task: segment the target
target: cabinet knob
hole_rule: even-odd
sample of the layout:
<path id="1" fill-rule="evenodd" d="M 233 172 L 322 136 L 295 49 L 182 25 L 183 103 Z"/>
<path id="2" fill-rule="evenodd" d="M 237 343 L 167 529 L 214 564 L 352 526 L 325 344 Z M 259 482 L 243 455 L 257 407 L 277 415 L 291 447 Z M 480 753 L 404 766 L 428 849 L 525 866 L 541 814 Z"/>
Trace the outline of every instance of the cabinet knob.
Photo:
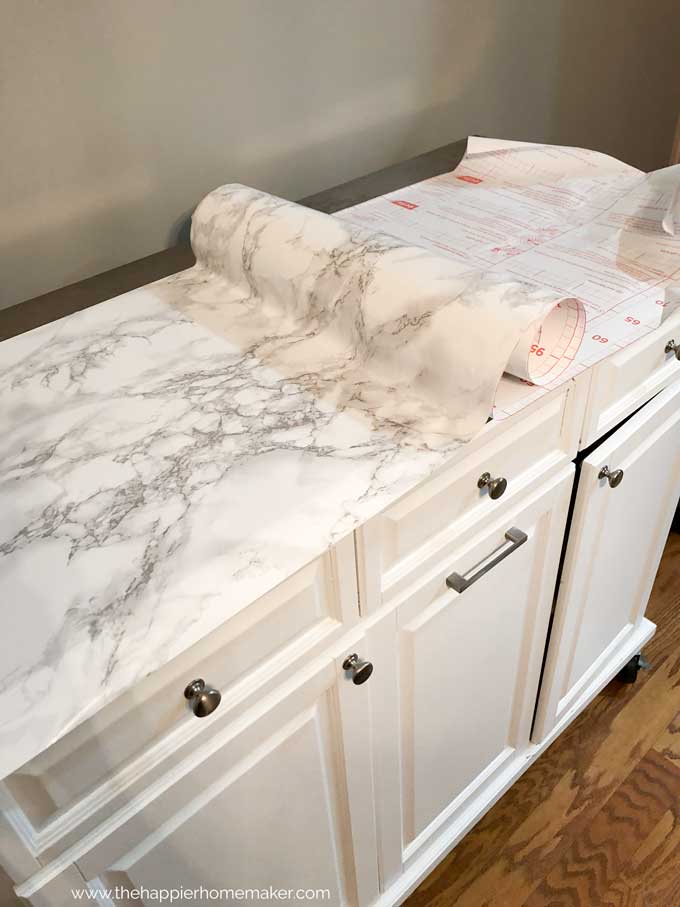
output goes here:
<path id="1" fill-rule="evenodd" d="M 507 487 L 507 479 L 503 477 L 492 478 L 490 472 L 485 472 L 478 478 L 477 487 L 480 489 L 488 488 L 489 497 L 494 500 L 500 498 L 504 493 Z"/>
<path id="2" fill-rule="evenodd" d="M 221 700 L 221 694 L 218 690 L 211 687 L 206 687 L 204 679 L 196 679 L 187 685 L 184 691 L 185 698 L 190 701 L 190 705 L 194 715 L 200 718 L 210 715 L 218 706 Z"/>
<path id="3" fill-rule="evenodd" d="M 665 347 L 665 353 L 674 352 L 676 359 L 680 360 L 680 344 L 677 344 L 675 340 L 671 338 L 667 343 Z"/>
<path id="4" fill-rule="evenodd" d="M 357 653 L 353 653 L 345 659 L 342 666 L 344 670 L 350 672 L 353 683 L 357 685 L 365 683 L 370 677 L 373 671 L 373 666 L 371 662 L 360 659 Z"/>
<path id="5" fill-rule="evenodd" d="M 598 479 L 607 479 L 610 487 L 615 488 L 620 485 L 624 477 L 624 473 L 622 469 L 610 470 L 608 466 L 603 466 L 598 475 Z"/>

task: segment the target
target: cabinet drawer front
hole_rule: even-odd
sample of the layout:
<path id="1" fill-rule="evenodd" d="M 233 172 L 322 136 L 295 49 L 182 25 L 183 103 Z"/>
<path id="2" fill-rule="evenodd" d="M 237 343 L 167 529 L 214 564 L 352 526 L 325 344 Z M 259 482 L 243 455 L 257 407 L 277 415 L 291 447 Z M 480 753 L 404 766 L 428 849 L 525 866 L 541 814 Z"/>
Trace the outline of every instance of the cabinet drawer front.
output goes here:
<path id="1" fill-rule="evenodd" d="M 638 633 L 680 493 L 680 384 L 674 384 L 656 397 L 583 460 L 550 639 L 534 735 L 539 742 L 575 705 L 597 679 L 609 672 L 609 679 L 620 669 L 621 654 Z M 600 476 L 605 466 L 609 472 L 624 471 L 621 483 Z"/>
<path id="2" fill-rule="evenodd" d="M 40 853 L 142 779 L 147 783 L 173 754 L 195 736 L 221 724 L 226 716 L 246 707 L 255 695 L 265 692 L 286 671 L 292 670 L 304 659 L 318 653 L 358 619 L 355 558 L 351 538 L 340 543 L 334 551 L 309 565 L 233 618 L 211 635 L 141 682 L 5 780 L 4 787 L 24 837 L 28 836 L 31 849 Z M 198 677 L 221 692 L 221 703 L 212 714 L 198 719 L 192 712 L 183 692 L 187 684 Z"/>
<path id="3" fill-rule="evenodd" d="M 403 867 L 418 859 L 420 853 L 448 824 L 465 823 L 466 810 L 483 808 L 484 794 L 520 761 L 527 748 L 564 527 L 573 478 L 571 463 L 520 503 L 505 507 L 502 514 L 486 521 L 473 536 L 460 536 L 397 602 L 396 618 L 400 652 L 393 668 L 397 676 L 376 676 L 374 685 L 376 734 L 382 737 L 396 736 L 400 743 L 397 754 L 381 753 L 380 764 L 386 778 L 398 778 L 395 791 L 387 791 L 377 811 L 386 825 L 379 838 L 402 848 L 399 859 Z M 464 592 L 456 593 L 446 581 L 454 572 L 468 579 Z M 383 854 L 384 865 L 395 866 L 395 855 Z M 401 825 L 402 833 L 398 841 L 390 830 Z M 393 693 L 380 685 L 398 689 L 397 703 Z M 402 804 L 395 815 L 394 802 Z"/>
<path id="4" fill-rule="evenodd" d="M 570 389 L 566 388 L 546 399 L 522 418 L 518 417 L 509 423 L 490 424 L 480 437 L 464 447 L 456 461 L 439 475 L 429 480 L 370 522 L 358 532 L 362 592 L 369 611 L 396 595 L 406 582 L 410 582 L 410 574 L 450 537 L 459 534 L 464 527 L 472 528 L 478 521 L 494 514 L 509 501 L 516 500 L 540 482 L 550 470 L 566 463 L 573 456 L 568 435 L 564 429 L 566 402 Z M 478 481 L 484 473 L 507 480 L 507 487 L 502 496 L 494 499 L 487 488 L 478 488 Z"/>
<path id="5" fill-rule="evenodd" d="M 680 344 L 680 311 L 667 318 L 659 328 L 649 333 L 636 342 L 601 362 L 593 368 L 580 448 L 584 450 L 670 383 L 680 379 L 680 363 L 672 351 L 666 352 L 666 347 L 671 339 Z"/>
<path id="6" fill-rule="evenodd" d="M 143 790 L 124 807 L 19 886 L 18 894 L 31 898 L 51 884 L 65 866 L 75 864 L 90 887 L 103 893 L 99 902 L 124 907 L 131 899 L 144 904 L 157 902 L 159 890 L 224 889 L 317 889 L 330 892 L 325 899 L 332 904 L 372 903 L 378 892 L 378 881 L 370 750 L 353 744 L 357 728 L 368 724 L 369 690 L 352 685 L 342 670 L 342 657 L 320 659 L 280 685 L 237 721 L 225 723 L 210 737 L 200 742 L 168 773 Z M 208 896 L 186 893 L 185 901 L 202 904 Z M 141 891 L 140 896 L 126 895 L 125 889 Z"/>

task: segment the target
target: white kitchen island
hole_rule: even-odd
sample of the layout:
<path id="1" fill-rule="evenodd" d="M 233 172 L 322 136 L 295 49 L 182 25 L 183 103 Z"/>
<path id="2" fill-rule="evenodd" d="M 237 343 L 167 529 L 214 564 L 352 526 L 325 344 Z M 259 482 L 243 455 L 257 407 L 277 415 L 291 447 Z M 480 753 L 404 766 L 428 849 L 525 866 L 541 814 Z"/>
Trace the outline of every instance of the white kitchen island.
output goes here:
<path id="1" fill-rule="evenodd" d="M 17 502 L 18 548 L 29 533 L 45 556 L 19 573 L 28 591 L 2 643 L 8 670 L 3 684 L 1 860 L 22 895 L 37 906 L 71 904 L 71 888 L 98 888 L 100 905 L 128 903 L 105 889 L 327 889 L 332 904 L 397 904 L 655 632 L 643 614 L 680 489 L 680 365 L 668 341 L 680 339 L 680 314 L 515 415 L 489 424 L 469 444 L 433 449 L 364 423 L 317 424 L 313 460 L 297 424 L 270 426 L 258 441 L 284 429 L 288 434 L 225 487 L 215 472 L 216 451 L 231 454 L 229 423 L 214 424 L 215 399 L 245 392 L 233 417 L 260 425 L 266 411 L 291 412 L 282 394 L 264 394 L 266 374 L 239 387 L 220 385 L 221 340 L 146 299 L 145 317 L 134 323 L 146 290 L 105 304 L 106 337 L 119 337 L 133 386 L 150 335 L 160 339 L 154 401 L 126 424 L 130 437 L 96 424 L 112 454 L 90 495 L 81 493 L 82 519 L 46 523 L 54 510 L 38 456 L 32 488 L 44 519 L 24 527 Z M 67 544 L 85 557 L 92 598 L 114 580 L 131 594 L 108 609 L 68 608 L 55 642 L 49 607 L 64 591 L 52 553 Z M 34 341 L 70 364 L 83 332 L 102 331 L 102 308 L 0 345 L 21 358 Z M 210 442 L 178 481 L 176 470 L 147 473 L 150 431 L 155 455 L 176 463 L 185 438 Z M 145 500 L 115 494 L 123 464 L 116 449 L 132 444 Z M 29 392 L 44 401 L 45 380 L 59 400 L 59 373 L 47 363 Z M 198 678 L 221 694 L 185 698 L 185 687 Z M 75 381 L 107 381 L 87 360 Z M 201 367 L 186 375 L 186 332 Z M 516 380 L 502 379 L 500 397 L 526 392 Z M 141 599 L 121 570 L 146 579 Z M 82 397 L 72 413 L 71 431 L 83 425 Z M 97 531 L 116 547 L 99 558 Z M 102 473 L 111 476 L 111 498 L 100 498 Z M 227 556 L 210 548 L 236 538 Z M 309 412 L 309 401 L 297 396 L 294 412 Z M 87 461 L 78 488 L 87 488 Z M 230 501 L 229 514 L 214 502 Z"/>

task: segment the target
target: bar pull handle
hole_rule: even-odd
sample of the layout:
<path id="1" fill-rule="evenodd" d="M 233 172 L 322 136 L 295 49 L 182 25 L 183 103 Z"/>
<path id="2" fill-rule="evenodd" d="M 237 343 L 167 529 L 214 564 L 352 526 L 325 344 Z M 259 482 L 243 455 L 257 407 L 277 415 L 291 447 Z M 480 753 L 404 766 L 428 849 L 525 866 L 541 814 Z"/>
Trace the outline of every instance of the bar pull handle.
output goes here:
<path id="1" fill-rule="evenodd" d="M 483 566 L 475 573 L 468 577 L 455 572 L 451 573 L 446 579 L 446 585 L 450 588 L 459 593 L 463 592 L 491 570 L 526 542 L 528 538 L 527 534 L 516 527 L 512 527 L 505 532 L 505 539 L 513 544 L 508 547 L 504 547 L 497 556 Z"/>

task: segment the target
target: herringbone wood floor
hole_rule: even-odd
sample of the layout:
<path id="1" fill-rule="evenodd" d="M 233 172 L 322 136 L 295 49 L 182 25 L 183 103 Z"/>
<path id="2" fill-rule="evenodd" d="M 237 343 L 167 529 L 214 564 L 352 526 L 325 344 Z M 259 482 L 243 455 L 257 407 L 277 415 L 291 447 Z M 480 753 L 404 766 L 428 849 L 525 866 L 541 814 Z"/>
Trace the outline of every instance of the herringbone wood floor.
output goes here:
<path id="1" fill-rule="evenodd" d="M 653 668 L 640 674 L 636 684 L 629 686 L 613 681 L 538 760 L 408 899 L 405 907 L 635 907 L 680 907 L 680 534 L 670 534 L 646 615 L 659 626 L 657 633 L 644 650 Z"/>

